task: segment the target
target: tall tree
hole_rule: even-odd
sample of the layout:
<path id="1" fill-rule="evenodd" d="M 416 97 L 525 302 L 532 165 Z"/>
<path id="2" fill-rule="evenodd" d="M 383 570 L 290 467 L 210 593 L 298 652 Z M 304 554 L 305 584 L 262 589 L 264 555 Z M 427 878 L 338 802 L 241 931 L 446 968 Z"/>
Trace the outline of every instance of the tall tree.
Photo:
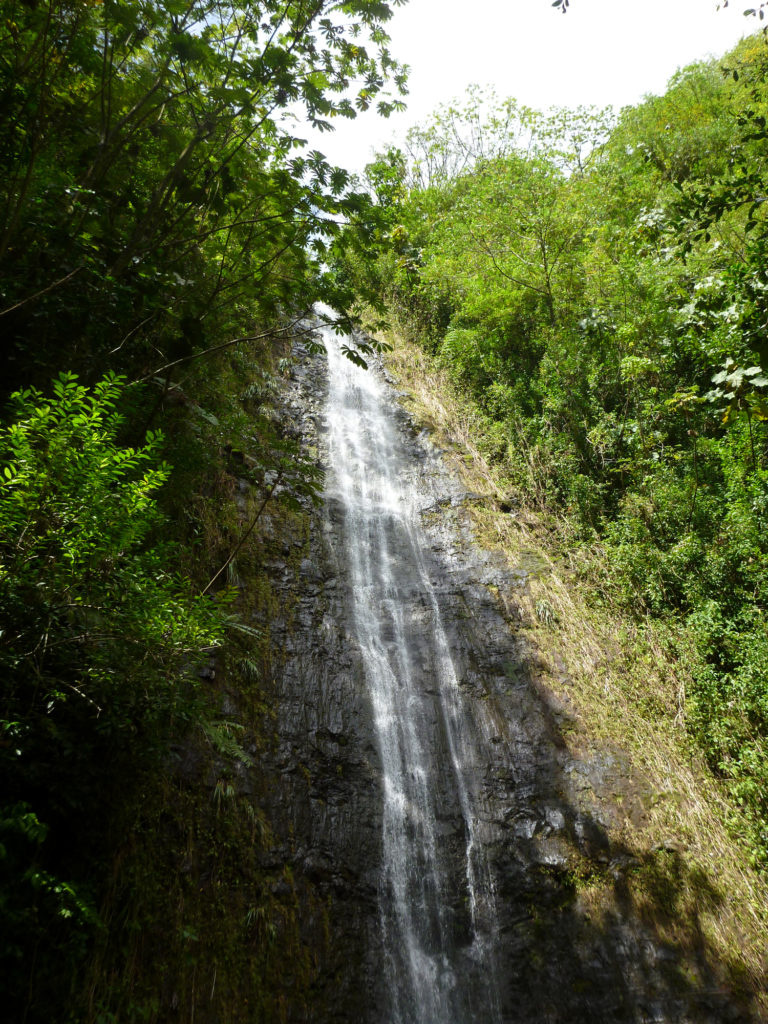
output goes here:
<path id="1" fill-rule="evenodd" d="M 11 384 L 22 382 L 31 372 L 69 364 L 89 375 L 108 366 L 145 372 L 222 340 L 222 332 L 249 334 L 249 317 L 306 308 L 307 279 L 319 277 L 310 252 L 357 201 L 344 171 L 330 167 L 319 152 L 302 152 L 302 119 L 322 130 L 375 104 L 384 115 L 401 104 L 384 93 L 387 79 L 402 93 L 405 73 L 390 56 L 385 26 L 393 5 L 366 0 L 262 0 L 252 3 L 187 0 L 33 4 L 3 0 L 0 24 L 0 114 L 3 228 L 0 238 L 0 321 L 11 352 Z"/>

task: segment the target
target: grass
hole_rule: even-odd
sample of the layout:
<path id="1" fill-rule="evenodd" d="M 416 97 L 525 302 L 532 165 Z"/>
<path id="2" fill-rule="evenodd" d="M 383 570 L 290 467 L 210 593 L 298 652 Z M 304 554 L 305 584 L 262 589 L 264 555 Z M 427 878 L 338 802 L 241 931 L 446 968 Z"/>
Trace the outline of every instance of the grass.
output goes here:
<path id="1" fill-rule="evenodd" d="M 749 865 L 746 851 L 726 826 L 737 812 L 690 743 L 685 724 L 686 671 L 674 655 L 676 639 L 671 628 L 624 616 L 599 597 L 597 582 L 610 577 L 610 567 L 598 545 L 576 545 L 567 523 L 543 512 L 509 504 L 509 481 L 484 455 L 486 423 L 469 399 L 456 390 L 443 370 L 418 346 L 395 335 L 386 339 L 394 346 L 386 360 L 388 370 L 409 397 L 404 400 L 417 423 L 429 430 L 449 466 L 469 491 L 483 496 L 469 505 L 476 539 L 484 548 L 502 551 L 511 568 L 525 567 L 529 574 L 526 587 L 498 595 L 512 626 L 524 635 L 542 683 L 567 705 L 573 721 L 563 736 L 574 755 L 588 757 L 602 750 L 624 751 L 629 767 L 624 792 L 614 793 L 616 806 L 642 799 L 643 814 L 615 814 L 611 840 L 631 852 L 636 864 L 623 878 L 624 895 L 643 918 L 652 920 L 660 935 L 694 955 L 693 945 L 704 946 L 726 967 L 730 983 L 753 993 L 756 1009 L 768 1015 L 768 996 L 764 995 L 768 925 L 764 883 Z M 617 895 L 613 880 L 589 874 L 581 886 L 582 905 L 594 914 L 606 914 Z"/>

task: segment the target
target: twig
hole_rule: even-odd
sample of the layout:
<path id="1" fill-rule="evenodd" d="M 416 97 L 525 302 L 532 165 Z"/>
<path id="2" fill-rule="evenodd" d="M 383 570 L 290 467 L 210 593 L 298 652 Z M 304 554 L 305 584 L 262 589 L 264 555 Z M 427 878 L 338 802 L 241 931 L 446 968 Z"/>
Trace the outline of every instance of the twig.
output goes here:
<path id="1" fill-rule="evenodd" d="M 119 344 L 108 353 L 110 355 L 117 353 L 129 339 L 157 314 L 153 312 L 130 331 L 125 336 Z"/>
<path id="2" fill-rule="evenodd" d="M 241 343 L 257 341 L 289 332 L 305 317 L 301 316 L 284 327 L 272 329 L 257 335 L 247 335 L 232 339 L 208 349 L 182 357 L 166 364 L 131 382 L 129 386 L 145 382 L 181 364 L 209 356 Z M 316 327 L 308 327 L 296 333 L 301 334 L 311 333 Z"/>
<path id="3" fill-rule="evenodd" d="M 43 289 L 25 299 L 24 299 L 12 306 L 0 311 L 0 316 L 4 316 L 11 312 L 51 291 L 57 287 L 63 284 L 84 268 L 82 264 L 62 278 Z"/>
<path id="4" fill-rule="evenodd" d="M 224 563 L 201 592 L 201 596 L 205 595 L 217 580 L 232 562 L 256 526 L 267 503 L 272 496 L 283 475 L 282 467 L 278 472 L 277 476 L 266 494 L 257 511 L 252 521 Z"/>

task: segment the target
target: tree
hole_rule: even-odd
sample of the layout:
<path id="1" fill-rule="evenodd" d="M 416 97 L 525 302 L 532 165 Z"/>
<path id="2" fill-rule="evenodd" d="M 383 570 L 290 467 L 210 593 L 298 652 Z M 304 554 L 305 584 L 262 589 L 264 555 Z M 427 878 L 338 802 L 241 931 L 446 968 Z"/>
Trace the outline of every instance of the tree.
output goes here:
<path id="1" fill-rule="evenodd" d="M 0 318 L 10 346 L 11 386 L 64 365 L 90 375 L 107 368 L 137 373 L 204 349 L 226 334 L 250 334 L 254 317 L 271 322 L 289 312 L 304 312 L 322 290 L 320 268 L 311 255 L 346 214 L 360 207 L 345 171 L 330 167 L 319 152 L 302 153 L 300 117 L 326 131 L 337 117 L 351 117 L 375 104 L 384 115 L 401 104 L 384 93 L 388 77 L 403 92 L 405 76 L 389 53 L 385 28 L 392 6 L 372 0 L 300 0 L 286 5 L 273 0 L 241 4 L 208 0 L 88 4 L 3 2 L 0 23 L 0 111 L 3 229 L 0 239 Z"/>
<path id="2" fill-rule="evenodd" d="M 768 866 L 768 798 L 764 780 L 768 754 L 765 615 L 768 604 L 768 429 L 766 324 L 768 320 L 767 120 L 766 51 L 762 36 L 743 41 L 724 61 L 691 65 L 675 74 L 666 93 L 621 112 L 616 123 L 587 113 L 540 115 L 509 103 L 482 113 L 474 97 L 466 114 L 448 107 L 412 135 L 409 153 L 383 155 L 368 172 L 386 227 L 372 241 L 378 249 L 374 274 L 348 259 L 346 269 L 378 289 L 401 330 L 435 355 L 472 409 L 477 445 L 496 465 L 499 482 L 562 524 L 564 547 L 588 561 L 596 538 L 606 560 L 592 565 L 606 601 L 671 624 L 675 650 L 690 672 L 686 709 L 688 729 L 739 806 L 740 828 L 758 868 Z"/>

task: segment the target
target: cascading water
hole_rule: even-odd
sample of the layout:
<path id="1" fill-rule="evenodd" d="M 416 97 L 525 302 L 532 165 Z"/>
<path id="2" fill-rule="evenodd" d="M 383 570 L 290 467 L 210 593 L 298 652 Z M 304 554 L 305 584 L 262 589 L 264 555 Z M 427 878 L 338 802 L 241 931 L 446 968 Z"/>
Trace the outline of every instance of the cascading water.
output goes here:
<path id="1" fill-rule="evenodd" d="M 320 457 L 327 473 L 324 510 L 270 525 L 280 546 L 268 564 L 275 746 L 261 752 L 259 794 L 276 840 L 263 854 L 285 956 L 274 1016 L 291 1024 L 730 1024 L 766 1019 L 729 992 L 726 968 L 701 940 L 698 917 L 677 921 L 686 942 L 670 940 L 670 924 L 680 909 L 673 884 L 689 885 L 685 859 L 633 847 L 634 822 L 645 822 L 654 792 L 620 749 L 595 746 L 579 720 L 575 693 L 555 627 L 541 648 L 528 630 L 533 573 L 476 544 L 472 526 L 485 518 L 500 524 L 488 496 L 467 493 L 426 438 L 417 434 L 380 369 L 361 370 L 344 357 L 339 341 L 327 330 L 328 377 L 313 359 L 299 360 L 285 402 L 312 458 Z M 654 893 L 650 868 L 672 871 Z M 643 900 L 636 905 L 632 893 L 640 871 Z"/>
<path id="2" fill-rule="evenodd" d="M 351 587 L 351 630 L 360 649 L 372 703 L 383 779 L 383 862 L 379 889 L 381 933 L 390 1003 L 382 1019 L 391 1024 L 497 1024 L 501 1019 L 494 961 L 495 908 L 492 878 L 476 836 L 480 826 L 476 804 L 477 728 L 466 711 L 432 579 L 419 512 L 428 501 L 411 458 L 403 450 L 386 384 L 375 371 L 363 371 L 347 359 L 330 331 L 325 333 L 330 378 L 327 414 L 329 460 L 328 499 L 339 502 L 343 515 L 343 540 Z"/>

